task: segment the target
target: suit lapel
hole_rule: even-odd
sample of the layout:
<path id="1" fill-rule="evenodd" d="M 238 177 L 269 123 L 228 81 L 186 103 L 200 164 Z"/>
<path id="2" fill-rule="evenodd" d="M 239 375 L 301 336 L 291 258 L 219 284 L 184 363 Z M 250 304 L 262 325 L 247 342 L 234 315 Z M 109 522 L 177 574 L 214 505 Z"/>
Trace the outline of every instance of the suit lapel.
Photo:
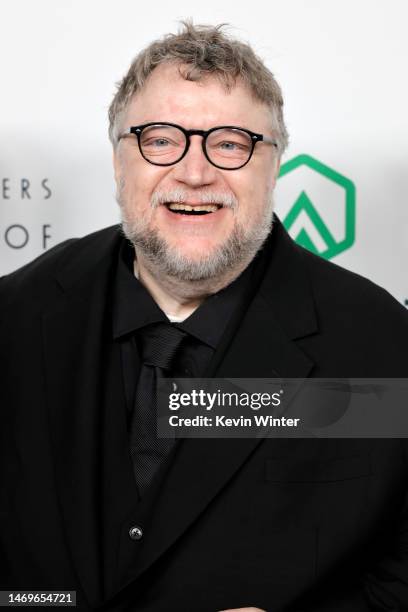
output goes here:
<path id="1" fill-rule="evenodd" d="M 125 456 L 126 444 L 122 443 L 126 432 L 119 419 L 114 417 L 113 413 L 125 412 L 119 349 L 112 342 L 111 318 L 107 298 L 111 275 L 112 264 L 116 259 L 117 233 L 112 232 L 87 252 L 79 252 L 58 274 L 59 298 L 43 317 L 43 328 L 46 388 L 51 436 L 56 470 L 56 482 L 68 544 L 79 580 L 90 604 L 100 602 L 103 596 L 104 572 L 102 559 L 106 559 L 103 536 L 106 532 L 106 514 L 101 510 L 108 508 L 112 525 L 119 512 L 118 526 L 123 519 L 119 506 L 123 499 L 117 497 L 118 490 L 125 494 L 129 492 L 129 479 L 133 478 Z M 122 504 L 122 513 L 127 510 Z M 83 271 L 79 279 L 78 270 Z"/>

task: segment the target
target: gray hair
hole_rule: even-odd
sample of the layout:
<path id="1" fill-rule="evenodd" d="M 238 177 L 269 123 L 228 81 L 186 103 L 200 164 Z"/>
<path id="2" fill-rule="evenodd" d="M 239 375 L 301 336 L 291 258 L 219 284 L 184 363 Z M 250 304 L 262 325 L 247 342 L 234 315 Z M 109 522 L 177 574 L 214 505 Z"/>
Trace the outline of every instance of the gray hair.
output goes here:
<path id="1" fill-rule="evenodd" d="M 283 117 L 283 100 L 280 87 L 271 72 L 248 44 L 232 38 L 221 31 L 226 24 L 216 26 L 200 25 L 195 26 L 191 21 L 182 21 L 183 28 L 178 34 L 169 34 L 151 43 L 135 57 L 127 73 L 117 85 L 117 91 L 109 108 L 109 136 L 114 148 L 117 144 L 123 116 L 131 99 L 143 86 L 155 67 L 166 62 L 172 62 L 178 65 L 181 76 L 187 80 L 196 81 L 212 75 L 219 79 L 228 92 L 232 89 L 239 77 L 247 86 L 255 99 L 265 104 L 270 108 L 272 117 L 272 126 L 275 131 L 280 155 L 284 151 L 288 143 L 288 136 Z"/>

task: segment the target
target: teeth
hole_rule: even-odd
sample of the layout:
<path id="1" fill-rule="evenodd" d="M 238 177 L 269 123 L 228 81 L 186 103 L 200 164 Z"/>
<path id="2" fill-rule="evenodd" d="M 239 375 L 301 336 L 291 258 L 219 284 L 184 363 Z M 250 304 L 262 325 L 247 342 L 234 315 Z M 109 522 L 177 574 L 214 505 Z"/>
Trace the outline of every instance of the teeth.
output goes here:
<path id="1" fill-rule="evenodd" d="M 169 203 L 168 206 L 170 210 L 179 211 L 197 211 L 214 212 L 218 210 L 219 206 L 217 205 L 208 205 L 190 206 L 185 204 L 173 203 Z"/>

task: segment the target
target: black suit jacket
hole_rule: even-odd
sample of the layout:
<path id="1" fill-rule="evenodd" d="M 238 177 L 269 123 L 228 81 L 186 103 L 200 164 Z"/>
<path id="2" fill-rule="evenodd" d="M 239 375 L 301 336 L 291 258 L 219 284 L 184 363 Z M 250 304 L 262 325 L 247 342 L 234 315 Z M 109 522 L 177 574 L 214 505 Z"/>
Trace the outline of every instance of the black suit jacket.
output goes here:
<path id="1" fill-rule="evenodd" d="M 76 590 L 79 609 L 210 612 L 253 605 L 269 611 L 287 610 L 356 611 L 408 609 L 408 568 L 407 445 L 405 440 L 279 439 L 183 440 L 157 488 L 142 503 L 137 504 L 127 439 L 125 405 L 118 347 L 112 339 L 109 291 L 121 234 L 116 226 L 77 240 L 67 241 L 16 272 L 0 279 L 1 402 L 0 521 L 0 589 Z M 370 282 L 321 259 L 295 245 L 277 220 L 271 235 L 271 259 L 265 278 L 248 308 L 232 321 L 211 364 L 211 375 L 222 377 L 407 377 L 408 316 L 404 309 L 387 293 Z M 144 529 L 142 540 L 130 540 L 129 530 L 134 524 Z"/>

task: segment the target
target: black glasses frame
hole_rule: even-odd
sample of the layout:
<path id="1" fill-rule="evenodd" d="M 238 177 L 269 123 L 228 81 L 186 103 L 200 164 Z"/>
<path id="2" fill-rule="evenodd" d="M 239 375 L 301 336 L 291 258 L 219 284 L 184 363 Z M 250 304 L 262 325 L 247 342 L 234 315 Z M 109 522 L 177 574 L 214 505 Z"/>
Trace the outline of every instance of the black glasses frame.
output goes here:
<path id="1" fill-rule="evenodd" d="M 119 140 L 132 134 L 136 135 L 140 152 L 142 156 L 148 163 L 159 166 L 170 166 L 175 164 L 182 160 L 188 152 L 190 145 L 190 137 L 194 135 L 202 136 L 202 150 L 207 160 L 214 166 L 220 169 L 227 170 L 237 170 L 245 166 L 250 160 L 253 154 L 254 149 L 257 142 L 263 142 L 275 146 L 278 150 L 278 143 L 271 137 L 256 133 L 244 128 L 236 126 L 219 126 L 206 130 L 192 129 L 188 130 L 179 125 L 167 122 L 151 122 L 136 126 L 132 126 L 126 129 L 123 133 L 119 135 L 118 140 Z M 237 167 L 232 168 L 219 165 L 213 162 L 207 153 L 206 144 L 207 139 L 210 134 L 221 129 L 239 130 L 248 134 L 251 140 L 252 147 L 248 158 L 244 163 Z M 163 163 L 153 162 L 144 155 L 140 140 L 143 130 L 154 125 L 160 126 L 160 125 L 178 128 L 186 136 L 186 145 L 184 150 L 180 157 L 173 162 L 167 163 Z"/>

